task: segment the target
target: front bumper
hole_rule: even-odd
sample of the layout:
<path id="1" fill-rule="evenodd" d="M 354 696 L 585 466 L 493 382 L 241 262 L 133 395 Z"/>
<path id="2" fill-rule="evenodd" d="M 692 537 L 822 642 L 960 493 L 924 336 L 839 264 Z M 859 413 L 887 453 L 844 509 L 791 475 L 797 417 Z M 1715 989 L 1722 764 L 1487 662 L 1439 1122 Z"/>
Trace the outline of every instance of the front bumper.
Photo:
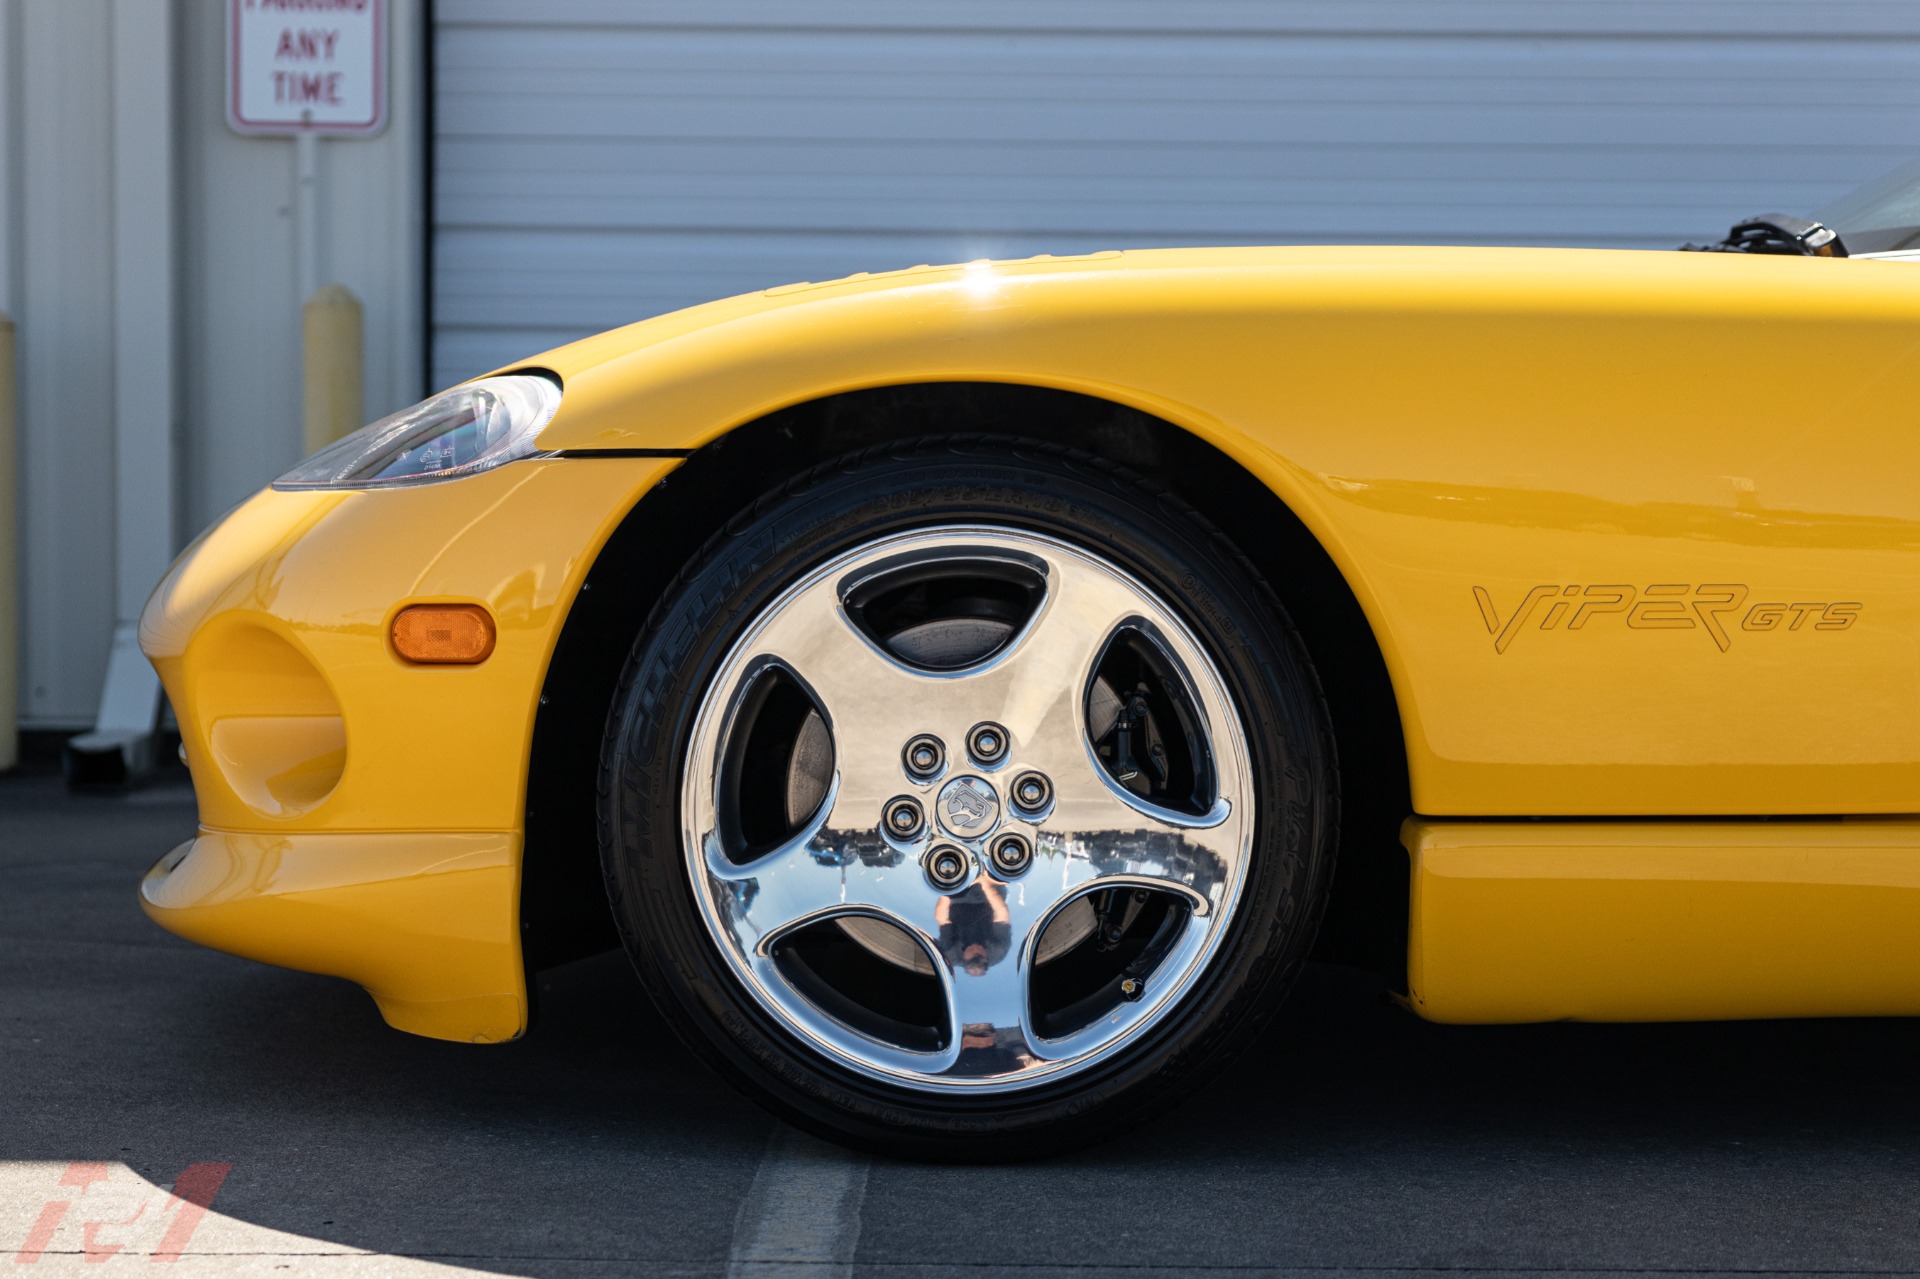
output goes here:
<path id="1" fill-rule="evenodd" d="M 228 952 L 361 982 L 393 1026 L 446 1039 L 496 1041 L 522 1033 L 527 1007 L 517 922 L 528 753 L 540 693 L 564 616 L 600 547 L 632 506 L 675 462 L 611 458 L 530 460 L 448 483 L 392 491 L 259 493 L 183 554 L 154 593 L 140 621 L 141 647 L 161 675 L 177 717 L 200 808 L 200 837 L 164 857 L 142 884 L 143 907 L 175 933 Z M 398 609 L 419 602 L 479 603 L 493 615 L 499 636 L 493 654 L 478 666 L 412 666 L 392 652 L 387 633 Z"/>
<path id="2" fill-rule="evenodd" d="M 502 833 L 344 834 L 311 833 L 268 835 L 205 831 L 163 856 L 142 881 L 141 904 L 150 917 L 172 932 L 212 948 L 282 966 L 349 978 L 369 991 L 389 1025 L 418 1034 L 475 1043 L 513 1039 L 525 1030 L 527 1006 L 516 938 L 520 837 Z"/>

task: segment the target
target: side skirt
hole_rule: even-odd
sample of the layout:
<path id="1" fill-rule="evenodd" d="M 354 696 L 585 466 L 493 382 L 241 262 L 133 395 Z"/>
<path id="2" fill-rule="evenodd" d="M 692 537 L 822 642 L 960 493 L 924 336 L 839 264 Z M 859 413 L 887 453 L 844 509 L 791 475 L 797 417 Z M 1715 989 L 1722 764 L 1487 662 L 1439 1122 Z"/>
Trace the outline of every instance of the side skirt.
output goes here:
<path id="1" fill-rule="evenodd" d="M 1557 1020 L 1622 1021 L 1920 1015 L 1920 818 L 1685 822 L 1436 821 L 1413 818 L 1402 827 L 1402 841 L 1412 858 L 1409 948 L 1409 1004 L 1423 1018 L 1450 1023 L 1503 1023 Z"/>

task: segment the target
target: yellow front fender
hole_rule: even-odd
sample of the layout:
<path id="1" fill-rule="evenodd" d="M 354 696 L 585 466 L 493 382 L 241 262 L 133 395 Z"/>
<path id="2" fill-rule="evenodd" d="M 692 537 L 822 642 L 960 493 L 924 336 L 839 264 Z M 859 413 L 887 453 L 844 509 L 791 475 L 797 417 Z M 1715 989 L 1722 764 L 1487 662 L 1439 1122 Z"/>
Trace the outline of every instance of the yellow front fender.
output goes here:
<path id="1" fill-rule="evenodd" d="M 567 379 L 567 399 L 540 442 L 555 449 L 691 449 L 772 410 L 854 388 L 922 381 L 989 380 L 1072 389 L 1154 413 L 1219 447 L 1273 490 L 1324 544 L 1370 619 L 1400 699 L 1416 810 L 1427 815 L 1757 814 L 1920 811 L 1920 559 L 1920 435 L 1909 423 L 1920 394 L 1920 279 L 1910 264 L 1608 251 L 1325 248 L 1187 250 L 929 268 L 728 300 L 609 333 L 536 358 Z"/>

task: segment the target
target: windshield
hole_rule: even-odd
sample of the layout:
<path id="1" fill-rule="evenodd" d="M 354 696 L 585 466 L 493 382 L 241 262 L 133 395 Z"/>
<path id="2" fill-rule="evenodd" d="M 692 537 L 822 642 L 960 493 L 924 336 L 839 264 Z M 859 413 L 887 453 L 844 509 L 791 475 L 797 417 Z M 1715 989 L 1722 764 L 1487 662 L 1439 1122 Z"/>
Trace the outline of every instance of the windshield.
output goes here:
<path id="1" fill-rule="evenodd" d="M 1851 256 L 1920 248 L 1920 161 L 1915 161 L 1859 188 L 1813 215 L 1817 220 L 1838 233 Z"/>

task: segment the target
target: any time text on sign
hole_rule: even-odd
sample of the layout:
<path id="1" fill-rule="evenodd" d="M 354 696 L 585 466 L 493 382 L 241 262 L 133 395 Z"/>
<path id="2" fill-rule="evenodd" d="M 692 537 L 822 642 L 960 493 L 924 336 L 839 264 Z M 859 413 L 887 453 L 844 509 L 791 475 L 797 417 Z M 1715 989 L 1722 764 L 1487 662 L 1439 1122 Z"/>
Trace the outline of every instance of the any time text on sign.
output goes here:
<path id="1" fill-rule="evenodd" d="M 229 0 L 228 27 L 229 78 L 227 104 L 229 125 L 241 133 L 287 134 L 308 131 L 337 134 L 371 134 L 384 124 L 386 91 L 385 0 Z"/>

